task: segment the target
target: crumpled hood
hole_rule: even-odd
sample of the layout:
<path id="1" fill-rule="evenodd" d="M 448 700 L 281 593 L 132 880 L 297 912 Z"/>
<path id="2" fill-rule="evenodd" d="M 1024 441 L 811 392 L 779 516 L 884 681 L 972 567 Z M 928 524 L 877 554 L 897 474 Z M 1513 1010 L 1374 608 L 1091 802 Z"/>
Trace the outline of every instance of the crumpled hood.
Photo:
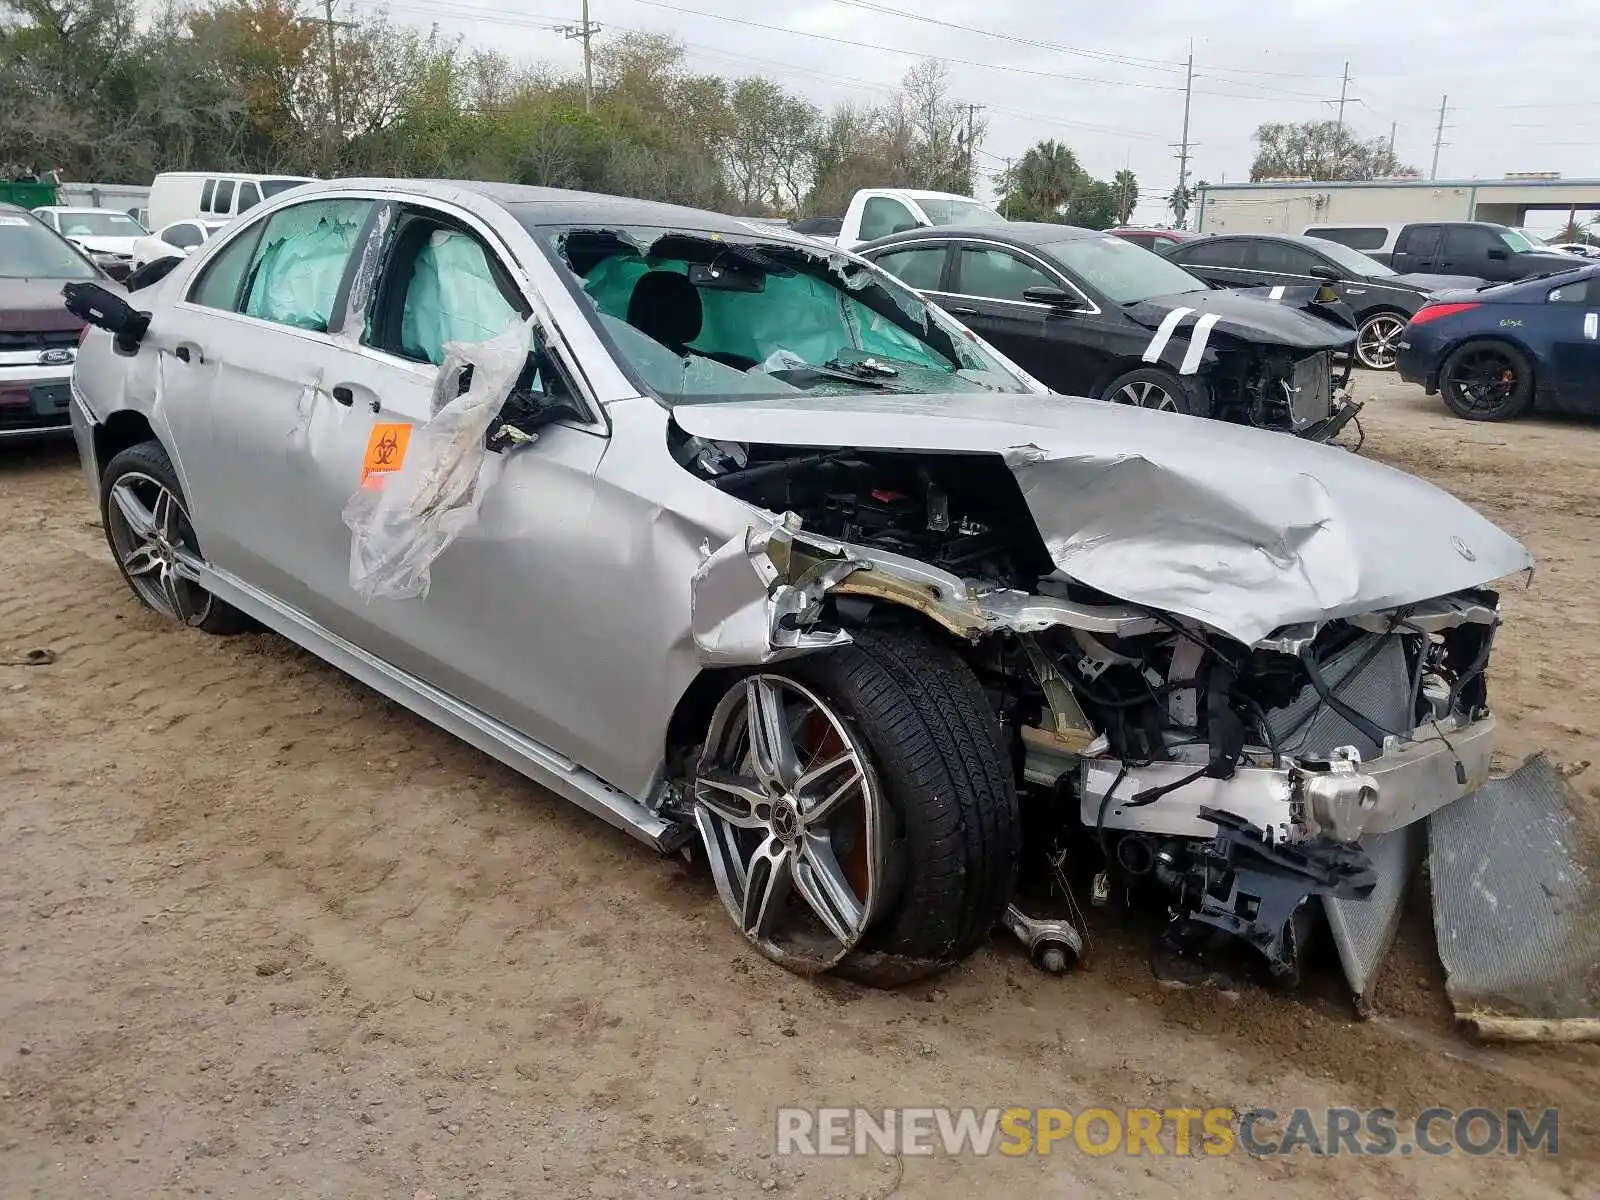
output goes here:
<path id="1" fill-rule="evenodd" d="M 1488 583 L 1533 565 L 1524 546 L 1451 495 L 1417 478 L 1334 447 L 1216 421 L 1057 396 L 885 395 L 797 396 L 678 406 L 672 416 L 682 430 L 702 438 L 788 446 L 1001 454 L 1012 470 L 1054 563 L 1064 575 L 1118 598 L 1199 620 L 1249 645 L 1286 625 L 1325 620 L 1408 604 Z"/>
<path id="2" fill-rule="evenodd" d="M 1204 315 L 1217 314 L 1216 331 L 1233 335 L 1258 344 L 1269 344 L 1308 351 L 1341 349 L 1353 343 L 1354 331 L 1302 310 L 1294 304 L 1272 299 L 1266 292 L 1245 293 L 1235 289 L 1209 290 L 1152 298 L 1125 309 L 1130 317 L 1144 327 L 1156 330 L 1170 313 L 1181 308 L 1190 310 L 1178 324 L 1179 332 L 1191 326 Z M 1308 298 L 1316 289 L 1306 289 Z"/>
<path id="3" fill-rule="evenodd" d="M 1475 289 L 1484 286 L 1486 281 L 1477 277 L 1420 273 L 1411 273 L 1387 277 L 1375 278 L 1374 283 L 1400 284 L 1415 287 L 1429 293 L 1448 290 Z"/>

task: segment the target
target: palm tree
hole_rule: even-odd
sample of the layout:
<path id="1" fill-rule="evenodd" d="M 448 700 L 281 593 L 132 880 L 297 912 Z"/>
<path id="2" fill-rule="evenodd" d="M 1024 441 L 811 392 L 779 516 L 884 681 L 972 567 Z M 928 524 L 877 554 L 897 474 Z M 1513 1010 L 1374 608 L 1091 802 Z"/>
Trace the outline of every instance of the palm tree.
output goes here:
<path id="1" fill-rule="evenodd" d="M 1112 187 L 1117 199 L 1117 224 L 1124 225 L 1129 221 L 1138 199 L 1138 185 L 1136 177 L 1131 170 L 1125 169 L 1117 172 L 1112 181 Z"/>
<path id="2" fill-rule="evenodd" d="M 1043 141 L 1029 149 L 1009 173 L 1006 189 L 1014 217 L 1028 216 L 1046 220 L 1053 219 L 1067 202 L 1086 175 L 1071 148 L 1052 139 Z"/>

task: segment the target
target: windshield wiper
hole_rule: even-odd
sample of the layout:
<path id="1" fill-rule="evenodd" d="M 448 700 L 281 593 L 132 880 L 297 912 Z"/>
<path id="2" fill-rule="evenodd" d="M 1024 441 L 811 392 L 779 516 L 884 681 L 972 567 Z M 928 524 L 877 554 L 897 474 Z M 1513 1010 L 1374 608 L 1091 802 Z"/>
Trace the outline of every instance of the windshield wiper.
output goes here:
<path id="1" fill-rule="evenodd" d="M 898 369 L 874 358 L 869 358 L 849 363 L 836 358 L 823 365 L 828 369 L 848 374 L 853 379 L 896 378 L 900 373 Z"/>
<path id="2" fill-rule="evenodd" d="M 839 368 L 830 363 L 823 366 L 801 365 L 768 372 L 769 376 L 787 382 L 799 384 L 804 380 L 832 380 L 869 388 L 882 389 L 887 385 L 874 376 L 860 374 Z"/>

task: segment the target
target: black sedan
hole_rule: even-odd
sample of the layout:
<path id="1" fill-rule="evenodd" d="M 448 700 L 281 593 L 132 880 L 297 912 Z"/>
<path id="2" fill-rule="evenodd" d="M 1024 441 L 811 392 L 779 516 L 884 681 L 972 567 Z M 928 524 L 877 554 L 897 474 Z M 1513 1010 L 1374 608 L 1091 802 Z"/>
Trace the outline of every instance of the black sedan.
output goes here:
<path id="1" fill-rule="evenodd" d="M 1214 236 L 1165 247 L 1160 253 L 1217 287 L 1235 288 L 1316 286 L 1320 281 L 1330 284 L 1355 315 L 1358 326 L 1354 352 L 1361 365 L 1375 371 L 1394 368 L 1402 329 L 1433 291 L 1477 287 L 1485 281 L 1470 277 L 1416 274 L 1401 275 L 1364 254 L 1336 242 L 1307 236 L 1243 234 Z"/>
<path id="2" fill-rule="evenodd" d="M 879 239 L 855 250 L 921 291 L 1055 391 L 1277 429 L 1320 440 L 1334 436 L 1356 413 L 1333 369 L 1333 352 L 1350 348 L 1354 330 L 1315 288 L 1298 289 L 1277 299 L 1216 290 L 1170 261 L 1109 234 L 1064 225 L 1013 222 L 1002 225 L 924 228 Z"/>

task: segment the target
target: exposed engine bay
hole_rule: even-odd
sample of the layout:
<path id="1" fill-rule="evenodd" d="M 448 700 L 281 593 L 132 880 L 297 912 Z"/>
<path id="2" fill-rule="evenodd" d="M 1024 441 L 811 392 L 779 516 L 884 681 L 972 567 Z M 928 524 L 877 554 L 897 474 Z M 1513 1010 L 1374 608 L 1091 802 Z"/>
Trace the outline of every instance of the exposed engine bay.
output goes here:
<path id="1" fill-rule="evenodd" d="M 1129 604 L 1070 579 L 1053 564 L 1012 471 L 995 455 L 778 447 L 706 440 L 673 431 L 676 461 L 717 488 L 770 512 L 795 514 L 807 535 L 927 564 L 962 580 L 975 594 L 1016 595 L 1060 603 L 1051 621 L 1030 629 L 964 630 L 965 656 L 991 699 L 1016 776 L 1035 877 L 1088 890 L 1092 904 L 1154 902 L 1165 909 L 1167 943 L 1182 949 L 1236 938 L 1253 949 L 1272 977 L 1296 980 L 1302 969 L 1304 932 L 1314 896 L 1361 899 L 1374 885 L 1362 839 L 1416 821 L 1486 776 L 1489 750 L 1485 674 L 1498 617 L 1498 595 L 1482 588 L 1394 610 L 1284 629 L 1250 647 L 1196 621 Z M 850 576 L 819 598 L 812 617 L 818 627 L 847 629 L 872 622 L 915 620 L 903 598 L 873 589 L 869 571 Z M 1060 966 L 1077 951 L 1071 922 L 1042 922 L 1058 930 L 1049 936 L 1014 907 L 1006 920 L 1042 965 Z M 1387 796 L 1402 786 L 1433 798 L 1397 810 Z"/>

